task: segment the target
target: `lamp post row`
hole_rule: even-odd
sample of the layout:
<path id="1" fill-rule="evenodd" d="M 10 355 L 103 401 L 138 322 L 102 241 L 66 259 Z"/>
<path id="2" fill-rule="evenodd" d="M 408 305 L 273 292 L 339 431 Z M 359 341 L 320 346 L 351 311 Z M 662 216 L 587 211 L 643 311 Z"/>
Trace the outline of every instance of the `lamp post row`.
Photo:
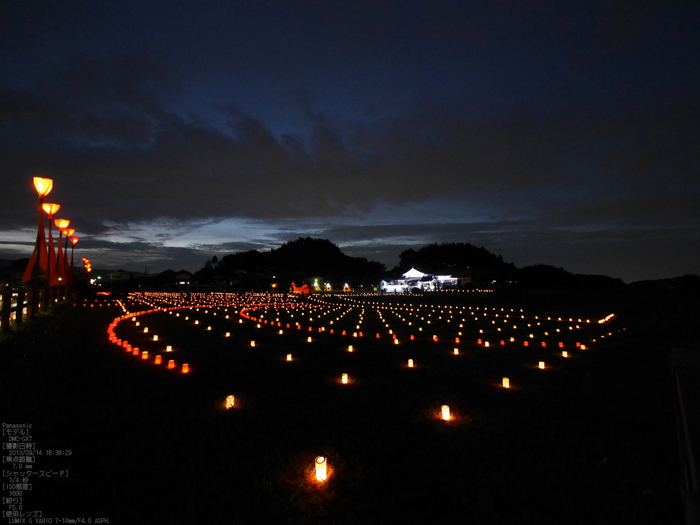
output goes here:
<path id="1" fill-rule="evenodd" d="M 64 219 L 53 219 L 54 215 L 60 210 L 60 204 L 45 202 L 45 198 L 51 191 L 53 187 L 53 180 L 41 177 L 33 177 L 33 183 L 39 197 L 39 216 L 37 237 L 33 253 L 25 270 L 22 281 L 27 282 L 34 278 L 37 284 L 39 275 L 45 275 L 48 284 L 57 286 L 64 285 L 69 286 L 73 284 L 73 269 L 74 265 L 73 254 L 75 244 L 79 241 L 79 237 L 73 235 L 76 229 L 69 229 L 70 220 Z M 47 214 L 49 221 L 48 245 L 46 241 L 43 219 L 43 212 Z M 52 220 L 59 231 L 59 240 L 55 249 L 52 231 Z M 67 248 L 69 240 L 71 244 L 71 260 L 69 268 L 67 258 Z M 63 235 L 65 235 L 65 246 L 63 246 Z M 87 264 L 85 272 L 89 271 Z M 83 258 L 84 263 L 87 258 Z"/>

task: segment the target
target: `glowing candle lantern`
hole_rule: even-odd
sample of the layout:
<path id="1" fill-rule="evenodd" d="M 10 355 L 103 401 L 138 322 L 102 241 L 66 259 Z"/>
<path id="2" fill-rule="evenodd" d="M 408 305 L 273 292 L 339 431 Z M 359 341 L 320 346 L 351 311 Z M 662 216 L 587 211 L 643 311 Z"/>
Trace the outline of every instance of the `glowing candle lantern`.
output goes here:
<path id="1" fill-rule="evenodd" d="M 529 342 L 528 341 L 524 341 L 524 346 L 527 347 L 529 346 Z"/>
<path id="2" fill-rule="evenodd" d="M 583 344 L 580 346 L 581 350 L 585 350 L 587 349 L 586 345 Z"/>
<path id="3" fill-rule="evenodd" d="M 173 360 L 169 360 L 168 363 L 167 368 L 170 369 L 174 369 L 175 367 L 175 361 Z"/>
<path id="4" fill-rule="evenodd" d="M 310 343 L 312 342 L 312 338 L 310 336 L 307 338 L 307 342 Z"/>
<path id="5" fill-rule="evenodd" d="M 412 336 L 411 334 L 410 339 L 410 340 L 414 340 L 415 339 L 413 334 Z"/>
<path id="6" fill-rule="evenodd" d="M 242 324 L 243 322 L 243 320 L 241 319 L 239 319 L 239 324 Z"/>
<path id="7" fill-rule="evenodd" d="M 143 333 L 148 333 L 148 327 L 144 327 Z"/>
<path id="8" fill-rule="evenodd" d="M 562 348 L 564 347 L 564 343 L 563 342 L 559 342 L 559 347 Z"/>
<path id="9" fill-rule="evenodd" d="M 325 481 L 327 477 L 327 458 L 322 456 L 318 456 L 315 460 L 315 473 L 317 481 Z"/>
<path id="10" fill-rule="evenodd" d="M 207 329 L 207 331 L 211 331 L 212 327 L 210 326 L 208 326 Z"/>
<path id="11" fill-rule="evenodd" d="M 349 345 L 347 351 L 351 353 L 353 352 L 353 345 Z"/>
<path id="12" fill-rule="evenodd" d="M 412 368 L 413 366 L 414 368 L 414 364 L 413 359 L 408 359 L 408 367 Z"/>
<path id="13" fill-rule="evenodd" d="M 433 336 L 433 341 L 438 342 L 438 336 L 436 335 Z"/>
<path id="14" fill-rule="evenodd" d="M 142 352 L 141 356 L 143 360 L 147 360 L 148 358 L 148 351 L 143 351 L 145 352 Z"/>
<path id="15" fill-rule="evenodd" d="M 279 330 L 278 334 L 281 335 L 283 334 L 283 330 Z"/>
<path id="16" fill-rule="evenodd" d="M 134 348 L 133 349 L 132 354 L 135 355 L 139 355 L 139 353 L 140 351 L 138 347 Z M 132 347 L 129 345 L 128 349 L 130 349 Z"/>
<path id="17" fill-rule="evenodd" d="M 489 347 L 490 345 L 491 344 L 487 341 L 484 342 L 484 347 Z"/>
<path id="18" fill-rule="evenodd" d="M 399 340 L 398 339 L 394 339 L 394 344 L 397 345 L 399 344 Z"/>
<path id="19" fill-rule="evenodd" d="M 136 322 L 135 325 L 135 326 L 139 327 L 137 326 L 140 326 L 140 322 Z"/>
<path id="20" fill-rule="evenodd" d="M 566 351 L 562 351 L 562 357 L 567 358 L 568 356 L 568 352 Z"/>
<path id="21" fill-rule="evenodd" d="M 502 380 L 502 384 L 503 388 L 510 388 L 510 384 L 509 379 L 508 377 L 503 377 Z"/>
<path id="22" fill-rule="evenodd" d="M 255 341 L 251 341 L 250 344 L 251 347 L 255 347 L 256 345 Z"/>
<path id="23" fill-rule="evenodd" d="M 225 337 L 230 337 L 231 333 L 230 335 L 230 332 L 226 332 L 225 335 Z"/>
<path id="24" fill-rule="evenodd" d="M 182 366 L 182 373 L 185 374 L 189 372 L 189 367 L 187 363 L 184 363 Z"/>
<path id="25" fill-rule="evenodd" d="M 540 369 L 544 369 L 545 367 L 545 363 L 544 361 L 540 361 L 538 366 L 539 366 Z"/>
<path id="26" fill-rule="evenodd" d="M 292 354 L 287 354 L 286 360 L 288 361 L 292 361 Z"/>
<path id="27" fill-rule="evenodd" d="M 154 362 L 154 364 L 158 364 L 157 365 L 161 364 L 162 360 L 162 359 L 161 355 L 156 355 Z"/>
<path id="28" fill-rule="evenodd" d="M 458 343 L 460 342 L 459 337 L 456 337 L 455 339 L 455 343 L 459 344 Z"/>
<path id="29" fill-rule="evenodd" d="M 235 396 L 233 395 L 228 395 L 225 400 L 225 408 L 228 409 L 233 408 L 235 405 Z"/>
<path id="30" fill-rule="evenodd" d="M 153 335 L 153 341 L 158 341 L 158 335 Z"/>
<path id="31" fill-rule="evenodd" d="M 453 350 L 453 354 L 455 355 L 459 355 L 459 350 L 458 348 L 454 348 Z"/>
<path id="32" fill-rule="evenodd" d="M 341 381 L 343 384 L 347 384 L 348 382 L 348 375 L 347 373 L 343 373 L 341 377 Z"/>
<path id="33" fill-rule="evenodd" d="M 443 420 L 448 421 L 451 419 L 450 409 L 448 405 L 442 405 L 441 408 L 441 416 Z"/>

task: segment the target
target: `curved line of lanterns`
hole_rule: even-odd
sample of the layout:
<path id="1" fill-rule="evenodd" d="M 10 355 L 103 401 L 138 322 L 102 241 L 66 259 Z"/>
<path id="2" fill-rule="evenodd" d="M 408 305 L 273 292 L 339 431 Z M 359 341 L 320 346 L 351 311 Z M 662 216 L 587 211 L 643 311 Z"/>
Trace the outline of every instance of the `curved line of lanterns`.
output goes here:
<path id="1" fill-rule="evenodd" d="M 73 284 L 74 268 L 74 249 L 80 237 L 74 235 L 75 229 L 69 228 L 71 220 L 54 217 L 61 207 L 61 204 L 45 202 L 46 197 L 53 190 L 53 179 L 41 177 L 33 177 L 33 184 L 38 196 L 39 201 L 38 230 L 34 250 L 22 278 L 22 282 L 28 282 L 34 277 L 40 275 L 45 276 L 48 284 L 56 286 L 65 285 L 69 286 Z M 52 229 L 52 222 L 59 231 L 59 238 L 55 247 Z M 91 270 L 90 260 L 83 257 L 84 268 L 86 276 Z M 47 214 L 49 229 L 47 242 L 45 232 L 43 214 Z M 71 245 L 70 266 L 67 257 L 69 241 Z"/>

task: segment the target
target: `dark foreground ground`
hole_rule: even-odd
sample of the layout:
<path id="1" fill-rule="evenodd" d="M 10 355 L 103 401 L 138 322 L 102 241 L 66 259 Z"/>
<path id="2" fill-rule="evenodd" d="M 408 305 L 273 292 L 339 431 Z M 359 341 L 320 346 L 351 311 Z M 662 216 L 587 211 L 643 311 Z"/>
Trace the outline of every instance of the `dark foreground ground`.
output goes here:
<path id="1" fill-rule="evenodd" d="M 309 346 L 300 339 L 275 340 L 274 330 L 232 325 L 230 341 L 175 327 L 171 317 L 152 322 L 164 333 L 177 333 L 178 342 L 200 364 L 187 376 L 144 365 L 107 342 L 106 325 L 122 311 L 117 307 L 86 308 L 63 304 L 0 341 L 0 406 L 3 423 L 32 423 L 31 435 L 38 450 L 70 451 L 70 455 L 38 456 L 34 471 L 68 471 L 68 477 L 32 475 L 32 490 L 22 493 L 24 512 L 41 510 L 46 518 L 106 518 L 116 524 L 161 523 L 444 523 L 675 524 L 683 521 L 669 353 L 673 347 L 698 347 L 693 330 L 699 312 L 692 293 L 658 292 L 652 295 L 589 296 L 584 299 L 558 296 L 488 297 L 482 301 L 520 303 L 536 309 L 619 311 L 615 327 L 627 330 L 542 375 L 526 367 L 505 349 L 489 354 L 468 346 L 461 361 L 447 361 L 427 348 L 415 348 L 426 366 L 410 372 L 397 365 L 396 349 L 369 341 L 352 356 L 342 351 L 348 341 L 329 336 Z M 306 476 L 315 455 L 326 454 L 335 472 L 325 487 L 312 484 Z M 444 401 L 457 409 L 458 422 L 447 425 L 432 416 Z M 219 406 L 228 393 L 242 398 L 241 408 L 225 412 Z M 506 368 L 517 388 L 507 391 L 495 386 Z M 347 369 L 358 380 L 342 388 L 332 379 Z M 288 351 L 301 358 L 290 364 L 281 359 Z M 256 353 L 246 346 L 252 338 L 260 343 Z"/>

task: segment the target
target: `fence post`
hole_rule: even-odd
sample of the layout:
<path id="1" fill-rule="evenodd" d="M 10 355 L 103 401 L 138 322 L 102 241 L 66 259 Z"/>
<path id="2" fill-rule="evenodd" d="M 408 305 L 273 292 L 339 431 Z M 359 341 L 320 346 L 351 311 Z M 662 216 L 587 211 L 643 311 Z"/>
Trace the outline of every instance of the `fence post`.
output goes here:
<path id="1" fill-rule="evenodd" d="M 2 298 L 2 308 L 0 312 L 0 327 L 4 330 L 9 327 L 11 307 L 12 296 L 12 292 L 9 287 L 5 287 L 1 292 Z"/>
<path id="2" fill-rule="evenodd" d="M 23 317 L 24 308 L 25 294 L 25 288 L 19 288 L 18 293 L 16 311 L 16 322 L 18 325 L 22 323 Z"/>

